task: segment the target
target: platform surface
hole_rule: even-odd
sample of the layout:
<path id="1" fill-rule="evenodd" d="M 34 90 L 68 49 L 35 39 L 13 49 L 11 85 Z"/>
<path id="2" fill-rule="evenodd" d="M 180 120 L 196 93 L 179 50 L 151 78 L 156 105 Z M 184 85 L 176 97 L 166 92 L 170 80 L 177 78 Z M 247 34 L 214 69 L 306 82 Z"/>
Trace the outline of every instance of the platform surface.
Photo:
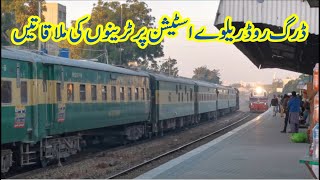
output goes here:
<path id="1" fill-rule="evenodd" d="M 230 179 L 257 179 L 261 178 L 272 179 L 310 179 L 312 178 L 307 169 L 303 164 L 299 163 L 299 159 L 305 155 L 309 145 L 305 143 L 291 143 L 289 133 L 280 133 L 283 127 L 284 120 L 278 116 L 273 118 L 271 109 L 249 122 L 227 133 L 212 141 L 185 154 L 143 174 L 135 179 L 219 179 L 223 178 Z M 287 131 L 291 127 L 288 125 Z M 305 129 L 300 130 L 305 131 Z"/>

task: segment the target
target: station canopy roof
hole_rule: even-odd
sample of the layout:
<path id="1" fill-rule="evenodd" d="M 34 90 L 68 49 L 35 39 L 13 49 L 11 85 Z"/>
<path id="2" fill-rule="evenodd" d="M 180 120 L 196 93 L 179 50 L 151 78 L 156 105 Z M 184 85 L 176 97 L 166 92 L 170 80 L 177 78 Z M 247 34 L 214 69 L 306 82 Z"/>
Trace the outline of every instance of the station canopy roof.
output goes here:
<path id="1" fill-rule="evenodd" d="M 285 42 L 277 43 L 267 42 L 245 43 L 241 42 L 233 44 L 252 61 L 251 62 L 261 69 L 268 68 L 278 68 L 306 74 L 312 74 L 314 66 L 319 60 L 319 8 L 310 7 L 311 3 L 313 5 L 319 4 L 319 0 L 308 0 L 310 2 L 298 0 L 283 0 L 279 1 L 269 0 L 221 0 L 214 25 L 219 29 L 224 26 L 224 20 L 226 16 L 232 16 L 232 24 L 236 29 L 235 35 L 239 29 L 244 27 L 245 23 L 250 20 L 255 26 L 263 31 L 263 29 L 267 28 L 276 33 L 282 33 L 283 23 L 287 17 L 294 13 L 298 15 L 299 19 L 298 23 L 291 29 L 291 34 L 293 34 L 295 28 L 297 28 L 302 20 L 305 20 L 309 26 L 309 36 L 306 42 L 298 43 Z"/>
<path id="2" fill-rule="evenodd" d="M 312 7 L 319 7 L 319 0 L 307 0 L 311 8 Z"/>

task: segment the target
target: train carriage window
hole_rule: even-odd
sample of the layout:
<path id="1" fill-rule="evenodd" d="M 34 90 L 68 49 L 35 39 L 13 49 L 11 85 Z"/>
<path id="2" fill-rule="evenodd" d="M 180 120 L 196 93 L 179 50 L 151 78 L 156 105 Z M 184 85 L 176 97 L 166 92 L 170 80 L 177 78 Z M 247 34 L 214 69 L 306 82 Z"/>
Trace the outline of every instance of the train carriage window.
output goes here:
<path id="1" fill-rule="evenodd" d="M 56 91 L 57 101 L 60 102 L 62 98 L 61 97 L 61 83 L 57 83 L 56 86 Z"/>
<path id="2" fill-rule="evenodd" d="M 148 87 L 147 89 L 147 100 L 151 99 L 150 98 L 150 93 Z"/>
<path id="3" fill-rule="evenodd" d="M 121 87 L 120 90 L 120 100 L 123 101 L 124 101 L 125 97 L 124 96 L 124 87 Z"/>
<path id="4" fill-rule="evenodd" d="M 85 84 L 80 84 L 80 101 L 85 101 L 86 99 L 86 91 Z"/>
<path id="5" fill-rule="evenodd" d="M 194 101 L 191 99 L 193 99 L 192 95 L 193 97 L 193 91 L 190 87 L 190 101 Z"/>
<path id="6" fill-rule="evenodd" d="M 21 103 L 27 103 L 28 101 L 28 94 L 27 83 L 26 81 L 22 81 L 21 83 L 20 90 L 21 99 Z"/>
<path id="7" fill-rule="evenodd" d="M 116 88 L 117 87 L 113 86 L 111 88 L 111 97 L 112 101 L 115 101 L 116 99 Z"/>
<path id="8" fill-rule="evenodd" d="M 102 86 L 102 100 L 105 101 L 107 100 L 107 86 Z"/>
<path id="9" fill-rule="evenodd" d="M 178 102 L 180 102 L 180 93 L 178 93 Z"/>
<path id="10" fill-rule="evenodd" d="M 9 81 L 1 81 L 1 102 L 4 103 L 11 103 L 12 101 L 12 83 Z"/>
<path id="11" fill-rule="evenodd" d="M 139 98 L 139 88 L 136 88 L 135 91 L 135 100 L 138 100 Z"/>
<path id="12" fill-rule="evenodd" d="M 181 93 L 181 99 L 182 103 L 184 100 L 184 96 L 183 95 L 185 94 Z"/>
<path id="13" fill-rule="evenodd" d="M 128 88 L 128 100 L 131 101 L 132 99 L 132 88 Z"/>
<path id="14" fill-rule="evenodd" d="M 171 102 L 171 92 L 169 92 L 168 99 L 169 102 Z"/>
<path id="15" fill-rule="evenodd" d="M 68 84 L 67 85 L 67 100 L 70 101 L 74 101 L 74 85 L 70 83 Z"/>
<path id="16" fill-rule="evenodd" d="M 146 89 L 142 88 L 142 100 L 145 100 L 145 90 Z"/>
<path id="17" fill-rule="evenodd" d="M 96 85 L 91 85 L 91 95 L 92 101 L 96 101 L 97 99 L 97 90 Z"/>

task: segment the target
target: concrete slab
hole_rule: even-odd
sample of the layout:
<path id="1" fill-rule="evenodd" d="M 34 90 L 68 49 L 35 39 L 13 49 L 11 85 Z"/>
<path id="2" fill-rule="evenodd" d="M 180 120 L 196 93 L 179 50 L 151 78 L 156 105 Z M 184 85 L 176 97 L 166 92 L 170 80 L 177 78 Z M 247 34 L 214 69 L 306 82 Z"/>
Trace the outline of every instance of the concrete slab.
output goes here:
<path id="1" fill-rule="evenodd" d="M 268 111 L 255 119 L 212 141 L 196 149 L 166 163 L 136 178 L 139 179 L 217 179 L 221 178 L 234 179 L 257 179 L 261 178 L 272 179 L 310 179 L 312 178 L 304 165 L 299 164 L 299 159 L 307 152 L 308 144 L 303 143 L 299 144 L 290 142 L 290 134 L 279 133 L 282 129 L 284 120 L 278 116 L 272 118 L 272 113 L 269 109 Z"/>

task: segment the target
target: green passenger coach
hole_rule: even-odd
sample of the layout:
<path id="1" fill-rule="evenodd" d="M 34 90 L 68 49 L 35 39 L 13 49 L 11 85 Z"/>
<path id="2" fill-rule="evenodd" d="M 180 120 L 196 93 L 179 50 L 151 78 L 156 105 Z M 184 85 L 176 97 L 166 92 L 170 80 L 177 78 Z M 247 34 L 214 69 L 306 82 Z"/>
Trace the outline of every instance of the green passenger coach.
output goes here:
<path id="1" fill-rule="evenodd" d="M 150 118 L 150 99 L 149 76 L 145 73 L 112 66 L 105 64 L 81 60 L 74 60 L 46 55 L 41 55 L 26 51 L 1 48 L 1 94 L 2 98 L 1 107 L 1 143 L 2 159 L 6 159 L 2 172 L 6 172 L 12 163 L 12 153 L 17 152 L 18 158 L 14 160 L 21 166 L 33 164 L 39 160 L 44 164 L 55 158 L 64 158 L 80 150 L 80 138 L 88 135 L 106 133 L 116 130 L 128 139 L 133 140 L 139 139 L 145 134 L 147 122 Z M 115 127 L 109 131 L 103 130 L 107 127 Z M 90 130 L 95 130 L 93 134 Z"/>
<path id="2" fill-rule="evenodd" d="M 148 73 L 150 74 L 152 94 L 153 97 L 152 102 L 152 114 L 153 132 L 158 133 L 160 130 L 161 134 L 164 130 L 173 129 L 189 124 L 195 123 L 198 119 L 194 108 L 195 104 L 195 88 L 195 83 L 191 80 L 185 78 L 175 77 L 166 76 L 161 74 Z"/>
<path id="3" fill-rule="evenodd" d="M 197 99 L 197 112 L 201 117 L 201 119 L 216 119 L 218 116 L 217 109 L 218 111 L 218 96 L 217 92 L 218 90 L 218 86 L 214 84 L 206 82 L 195 80 L 196 85 Z"/>

